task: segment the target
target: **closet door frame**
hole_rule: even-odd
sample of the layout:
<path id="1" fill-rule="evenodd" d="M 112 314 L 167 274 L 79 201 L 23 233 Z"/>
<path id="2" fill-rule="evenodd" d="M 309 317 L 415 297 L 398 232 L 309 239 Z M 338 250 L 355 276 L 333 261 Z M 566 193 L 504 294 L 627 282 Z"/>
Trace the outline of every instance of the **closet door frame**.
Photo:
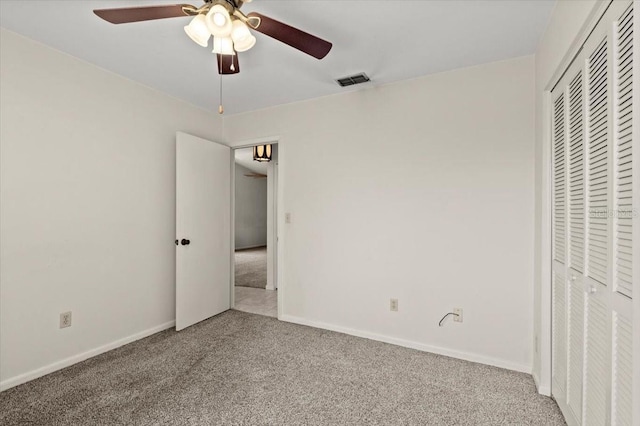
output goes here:
<path id="1" fill-rule="evenodd" d="M 552 377 L 552 319 L 553 253 L 552 249 L 553 227 L 552 215 L 554 178 L 553 173 L 553 115 L 554 101 L 557 96 L 557 90 L 553 96 L 552 91 L 561 81 L 574 60 L 580 53 L 589 36 L 612 4 L 612 0 L 601 2 L 596 2 L 585 23 L 555 72 L 544 87 L 542 111 L 542 124 L 543 128 L 541 188 L 542 196 L 540 224 L 540 246 L 538 251 L 540 288 L 538 312 L 540 316 L 540 327 L 534 336 L 534 346 L 536 362 L 534 369 L 534 378 L 540 394 L 551 395 Z M 633 151 L 633 171 L 640 170 L 640 142 L 637 136 L 640 128 L 640 75 L 636 74 L 633 83 L 633 126 L 634 130 Z M 636 296 L 626 309 L 631 306 L 634 330 L 640 330 L 640 281 L 637 277 L 640 270 L 640 244 L 634 244 L 632 265 L 636 278 L 633 282 L 633 292 Z M 636 172 L 633 176 L 633 225 L 634 241 L 639 241 L 640 225 L 640 173 Z M 640 393 L 640 333 L 636 332 L 633 336 L 633 394 L 636 399 Z M 640 19 L 637 15 L 633 22 L 634 36 L 634 45 L 633 62 L 640 65 Z M 635 404 L 633 414 L 634 422 L 640 422 L 640 404 Z M 611 289 L 607 289 L 615 312 L 617 295 L 611 293 Z M 634 0 L 634 7 L 637 12 L 640 1 Z M 611 280 L 610 285 L 616 285 Z"/>
<path id="2" fill-rule="evenodd" d="M 552 91 L 561 81 L 569 68 L 581 51 L 590 34 L 603 16 L 613 0 L 595 2 L 593 8 L 572 44 L 567 51 L 556 70 L 544 87 L 542 103 L 542 124 L 543 128 L 541 180 L 540 232 L 540 246 L 538 254 L 539 258 L 540 299 L 539 303 L 540 327 L 534 337 L 534 348 L 535 354 L 539 359 L 538 376 L 534 368 L 534 378 L 540 394 L 551 396 L 552 370 L 552 269 L 553 262 L 552 255 L 552 241 L 553 171 L 553 125 L 552 118 L 554 105 Z"/>

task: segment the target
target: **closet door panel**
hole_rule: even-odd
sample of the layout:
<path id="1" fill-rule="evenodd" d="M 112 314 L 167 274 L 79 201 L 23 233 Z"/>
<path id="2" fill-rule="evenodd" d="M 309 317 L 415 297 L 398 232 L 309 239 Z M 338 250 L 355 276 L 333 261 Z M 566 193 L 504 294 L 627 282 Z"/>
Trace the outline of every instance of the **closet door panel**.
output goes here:
<path id="1" fill-rule="evenodd" d="M 601 25 L 592 34 L 584 49 L 586 56 L 586 88 L 587 144 L 586 167 L 587 171 L 586 188 L 587 215 L 586 228 L 587 263 L 585 284 L 585 328 L 584 341 L 585 345 L 583 395 L 583 424 L 604 426 L 609 424 L 611 327 L 610 322 L 610 306 L 608 294 L 610 282 L 611 226 L 609 218 L 612 185 L 610 165 L 611 153 L 611 66 L 610 62 L 611 50 L 611 42 L 606 21 L 602 21 Z"/>
<path id="2" fill-rule="evenodd" d="M 565 85 L 561 82 L 554 91 L 553 97 L 553 210 L 552 214 L 553 228 L 552 248 L 553 256 L 552 299 L 552 393 L 561 404 L 565 403 L 567 388 L 567 356 L 568 312 L 567 270 L 568 246 L 567 242 L 568 224 L 568 210 L 567 206 L 568 192 L 567 155 L 567 105 Z"/>
<path id="3" fill-rule="evenodd" d="M 571 417 L 574 423 L 580 424 L 582 420 L 584 337 L 584 310 L 585 232 L 586 217 L 585 186 L 586 173 L 585 158 L 586 123 L 585 122 L 586 86 L 584 69 L 585 63 L 584 55 L 580 53 L 567 72 L 568 82 L 568 121 L 569 215 L 569 256 L 570 264 L 568 286 L 568 295 L 567 374 L 567 406 L 565 416 Z"/>
<path id="4" fill-rule="evenodd" d="M 614 188 L 613 192 L 614 212 L 612 219 L 614 223 L 613 255 L 612 322 L 613 327 L 612 356 L 611 425 L 632 425 L 632 391 L 633 361 L 632 305 L 634 272 L 633 263 L 634 243 L 633 239 L 634 177 L 633 159 L 635 155 L 633 144 L 634 131 L 633 124 L 633 94 L 634 15 L 633 4 L 616 7 L 613 37 L 613 81 L 613 126 L 613 160 Z"/>

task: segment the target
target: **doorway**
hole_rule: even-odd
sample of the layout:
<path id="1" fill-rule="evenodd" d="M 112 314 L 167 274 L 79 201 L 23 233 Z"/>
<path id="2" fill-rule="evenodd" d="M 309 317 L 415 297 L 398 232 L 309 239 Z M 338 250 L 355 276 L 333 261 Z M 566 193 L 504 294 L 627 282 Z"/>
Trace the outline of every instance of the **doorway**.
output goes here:
<path id="1" fill-rule="evenodd" d="M 233 218 L 234 224 L 232 228 L 234 248 L 233 263 L 234 278 L 233 283 L 233 309 L 266 316 L 277 317 L 277 281 L 276 276 L 277 254 L 276 206 L 277 174 L 277 144 L 271 144 L 270 161 L 255 161 L 254 156 L 254 146 L 235 148 L 233 158 Z"/>

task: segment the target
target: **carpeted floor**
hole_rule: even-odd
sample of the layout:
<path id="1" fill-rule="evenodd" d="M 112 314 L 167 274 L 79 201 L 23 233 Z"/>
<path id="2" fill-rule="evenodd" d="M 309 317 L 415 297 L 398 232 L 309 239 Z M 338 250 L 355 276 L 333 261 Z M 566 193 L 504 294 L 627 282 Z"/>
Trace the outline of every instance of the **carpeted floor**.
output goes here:
<path id="1" fill-rule="evenodd" d="M 235 285 L 238 286 L 258 288 L 266 289 L 267 279 L 267 251 L 266 247 L 260 247 L 251 249 L 239 250 L 235 252 Z"/>
<path id="2" fill-rule="evenodd" d="M 235 311 L 229 311 L 178 333 L 172 330 L 165 331 L 7 391 L 0 393 L 0 425 L 13 425 L 341 425 L 564 425 L 561 415 L 554 401 L 536 393 L 531 376 L 332 332 L 277 321 L 272 318 Z"/>
<path id="3" fill-rule="evenodd" d="M 235 295 L 233 308 L 236 310 L 256 314 L 277 317 L 277 291 L 263 289 L 244 287 L 235 287 L 234 290 Z"/>

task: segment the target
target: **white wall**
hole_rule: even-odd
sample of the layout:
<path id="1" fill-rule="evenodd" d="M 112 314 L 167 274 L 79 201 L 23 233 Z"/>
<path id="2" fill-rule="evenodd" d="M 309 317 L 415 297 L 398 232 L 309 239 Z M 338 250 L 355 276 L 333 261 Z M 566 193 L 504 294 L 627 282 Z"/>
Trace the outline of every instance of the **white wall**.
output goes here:
<path id="1" fill-rule="evenodd" d="M 548 277 L 550 273 L 543 260 L 547 257 L 543 248 L 550 244 L 550 235 L 542 235 L 543 213 L 550 214 L 550 207 L 543 193 L 543 188 L 547 185 L 548 171 L 543 168 L 544 153 L 543 149 L 544 131 L 544 93 L 572 44 L 579 34 L 597 3 L 597 0 L 558 0 L 547 28 L 536 53 L 536 94 L 535 103 L 536 107 L 535 182 L 535 256 L 534 307 L 534 341 L 538 339 L 538 347 L 534 349 L 534 364 L 533 373 L 539 384 L 539 390 L 546 395 L 550 393 L 550 298 L 550 286 L 542 287 L 544 277 Z"/>
<path id="2" fill-rule="evenodd" d="M 534 58 L 530 56 L 431 76 L 370 89 L 225 118 L 225 140 L 232 145 L 257 138 L 279 135 L 280 177 L 283 181 L 284 210 L 291 213 L 292 222 L 284 228 L 284 258 L 283 319 L 322 326 L 525 371 L 532 370 L 534 171 Z M 438 320 L 455 306 L 464 308 L 464 323 L 438 327 Z M 399 298 L 399 313 L 389 312 L 389 298 Z"/>
<path id="3" fill-rule="evenodd" d="M 0 56 L 0 234 L 0 379 L 4 388 L 95 353 L 96 349 L 169 326 L 174 319 L 175 269 L 175 132 L 179 130 L 210 139 L 218 139 L 221 126 L 219 116 L 199 109 L 2 29 Z M 73 326 L 67 329 L 58 329 L 59 313 L 73 311 Z"/>
<path id="4" fill-rule="evenodd" d="M 265 246 L 267 243 L 267 178 L 260 179 L 244 176 L 254 172 L 236 163 L 235 169 L 235 250 L 253 247 Z"/>

